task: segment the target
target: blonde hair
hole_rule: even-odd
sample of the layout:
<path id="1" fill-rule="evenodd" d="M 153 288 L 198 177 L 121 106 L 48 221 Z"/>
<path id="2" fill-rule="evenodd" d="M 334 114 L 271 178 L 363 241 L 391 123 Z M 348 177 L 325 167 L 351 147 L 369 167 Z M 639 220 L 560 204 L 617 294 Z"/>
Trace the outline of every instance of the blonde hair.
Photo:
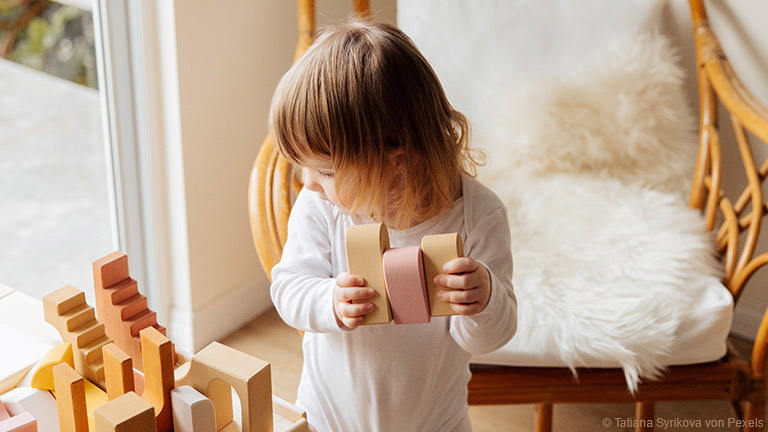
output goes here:
<path id="1" fill-rule="evenodd" d="M 463 172 L 473 177 L 482 154 L 471 149 L 469 143 L 470 127 L 465 117 L 451 106 L 435 73 L 411 40 L 399 29 L 391 25 L 357 20 L 334 26 L 326 30 L 282 78 L 275 92 L 270 112 L 270 128 L 282 155 L 294 163 L 320 157 L 329 158 L 333 166 L 338 198 L 354 212 L 362 208 L 371 209 L 374 219 L 395 228 L 403 229 L 413 222 L 426 220 L 452 207 L 458 179 Z M 389 155 L 397 149 L 402 151 L 403 190 L 395 196 L 390 196 Z M 396 216 L 387 221 L 388 204 L 397 209 Z"/>

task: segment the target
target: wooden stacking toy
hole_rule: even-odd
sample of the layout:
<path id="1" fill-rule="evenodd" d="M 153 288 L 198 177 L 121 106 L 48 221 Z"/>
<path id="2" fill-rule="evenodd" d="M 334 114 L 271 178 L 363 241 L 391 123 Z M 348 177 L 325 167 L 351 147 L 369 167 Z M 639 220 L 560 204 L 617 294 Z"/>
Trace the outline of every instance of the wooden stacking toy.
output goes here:
<path id="1" fill-rule="evenodd" d="M 456 233 L 424 236 L 421 246 L 389 248 L 389 238 L 386 226 L 381 223 L 350 226 L 347 230 L 345 241 L 349 273 L 362 277 L 365 282 L 364 286 L 372 288 L 376 293 L 371 301 L 374 306 L 374 311 L 366 315 L 363 324 L 377 324 L 388 323 L 394 319 L 395 324 L 429 323 L 432 316 L 447 316 L 456 314 L 448 303 L 437 298 L 437 292 L 450 289 L 433 284 L 434 277 L 442 272 L 443 265 L 455 258 L 463 256 L 463 248 L 461 237 Z"/>

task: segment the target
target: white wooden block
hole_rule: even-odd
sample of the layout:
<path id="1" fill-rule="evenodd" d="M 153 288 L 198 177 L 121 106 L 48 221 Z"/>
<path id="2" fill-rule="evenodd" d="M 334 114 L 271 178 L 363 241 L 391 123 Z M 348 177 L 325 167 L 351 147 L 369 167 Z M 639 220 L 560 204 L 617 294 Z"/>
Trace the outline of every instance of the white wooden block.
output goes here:
<path id="1" fill-rule="evenodd" d="M 0 399 L 6 407 L 11 415 L 18 415 L 24 412 L 28 412 L 36 419 L 39 432 L 60 432 L 56 402 L 50 392 L 46 390 L 42 390 L 26 387 L 18 387 L 0 396 Z"/>
<path id="2" fill-rule="evenodd" d="M 52 347 L 28 335 L 13 327 L 7 325 L 0 322 L 0 340 L 3 346 L 4 354 L 0 356 L 0 394 L 13 388 L 22 380 L 25 375 L 45 354 Z M 0 299 L 1 304 L 5 299 Z M 4 353 L 7 346 L 7 354 Z"/>
<path id="3" fill-rule="evenodd" d="M 173 411 L 174 432 L 216 432 L 216 428 L 213 402 L 191 386 L 186 385 L 175 388 L 171 392 L 171 403 Z"/>
<path id="4" fill-rule="evenodd" d="M 61 337 L 56 329 L 45 321 L 43 309 L 42 301 L 25 294 L 18 291 L 14 291 L 0 299 L 0 323 L 3 323 L 52 347 L 62 343 Z"/>

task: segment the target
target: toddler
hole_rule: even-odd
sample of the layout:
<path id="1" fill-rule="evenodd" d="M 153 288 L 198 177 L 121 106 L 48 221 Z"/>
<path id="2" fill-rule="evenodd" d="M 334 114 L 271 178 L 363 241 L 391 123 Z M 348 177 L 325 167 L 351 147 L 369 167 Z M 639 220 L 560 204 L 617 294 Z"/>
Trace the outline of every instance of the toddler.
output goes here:
<path id="1" fill-rule="evenodd" d="M 451 107 L 433 70 L 409 38 L 394 26 L 361 21 L 340 25 L 327 30 L 282 78 L 275 92 L 270 113 L 270 128 L 282 155 L 303 169 L 305 186 L 297 198 L 289 220 L 287 241 L 280 262 L 272 270 L 271 298 L 284 322 L 306 332 L 303 339 L 304 362 L 296 404 L 306 411 L 310 425 L 323 432 L 394 431 L 471 431 L 468 414 L 467 392 L 470 356 L 497 350 L 512 338 L 516 329 L 516 300 L 511 283 L 512 263 L 507 213 L 498 196 L 474 179 L 477 159 L 469 146 L 469 128 L 465 117 Z M 463 240 L 465 256 L 448 262 L 434 283 L 453 290 L 440 291 L 438 298 L 451 304 L 456 316 L 435 317 L 427 324 L 397 325 L 393 323 L 361 326 L 365 315 L 373 311 L 374 290 L 363 287 L 363 278 L 346 272 L 345 233 L 350 225 L 383 222 L 388 226 L 391 247 L 419 245 L 424 235 L 458 232 Z"/>

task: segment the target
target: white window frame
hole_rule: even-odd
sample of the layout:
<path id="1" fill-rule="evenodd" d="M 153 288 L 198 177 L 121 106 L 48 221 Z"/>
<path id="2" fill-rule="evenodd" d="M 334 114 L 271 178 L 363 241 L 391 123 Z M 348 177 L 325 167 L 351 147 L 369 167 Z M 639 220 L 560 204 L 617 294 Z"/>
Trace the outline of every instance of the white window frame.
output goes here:
<path id="1" fill-rule="evenodd" d="M 150 307 L 158 313 L 158 319 L 167 316 L 168 299 L 159 288 L 158 259 L 156 232 L 153 220 L 154 210 L 150 146 L 142 33 L 141 2 L 135 1 L 128 2 L 103 0 L 93 0 L 92 6 L 96 46 L 105 149 L 112 213 L 113 243 L 129 257 L 131 276 L 139 282 L 141 291 L 147 296 Z"/>

